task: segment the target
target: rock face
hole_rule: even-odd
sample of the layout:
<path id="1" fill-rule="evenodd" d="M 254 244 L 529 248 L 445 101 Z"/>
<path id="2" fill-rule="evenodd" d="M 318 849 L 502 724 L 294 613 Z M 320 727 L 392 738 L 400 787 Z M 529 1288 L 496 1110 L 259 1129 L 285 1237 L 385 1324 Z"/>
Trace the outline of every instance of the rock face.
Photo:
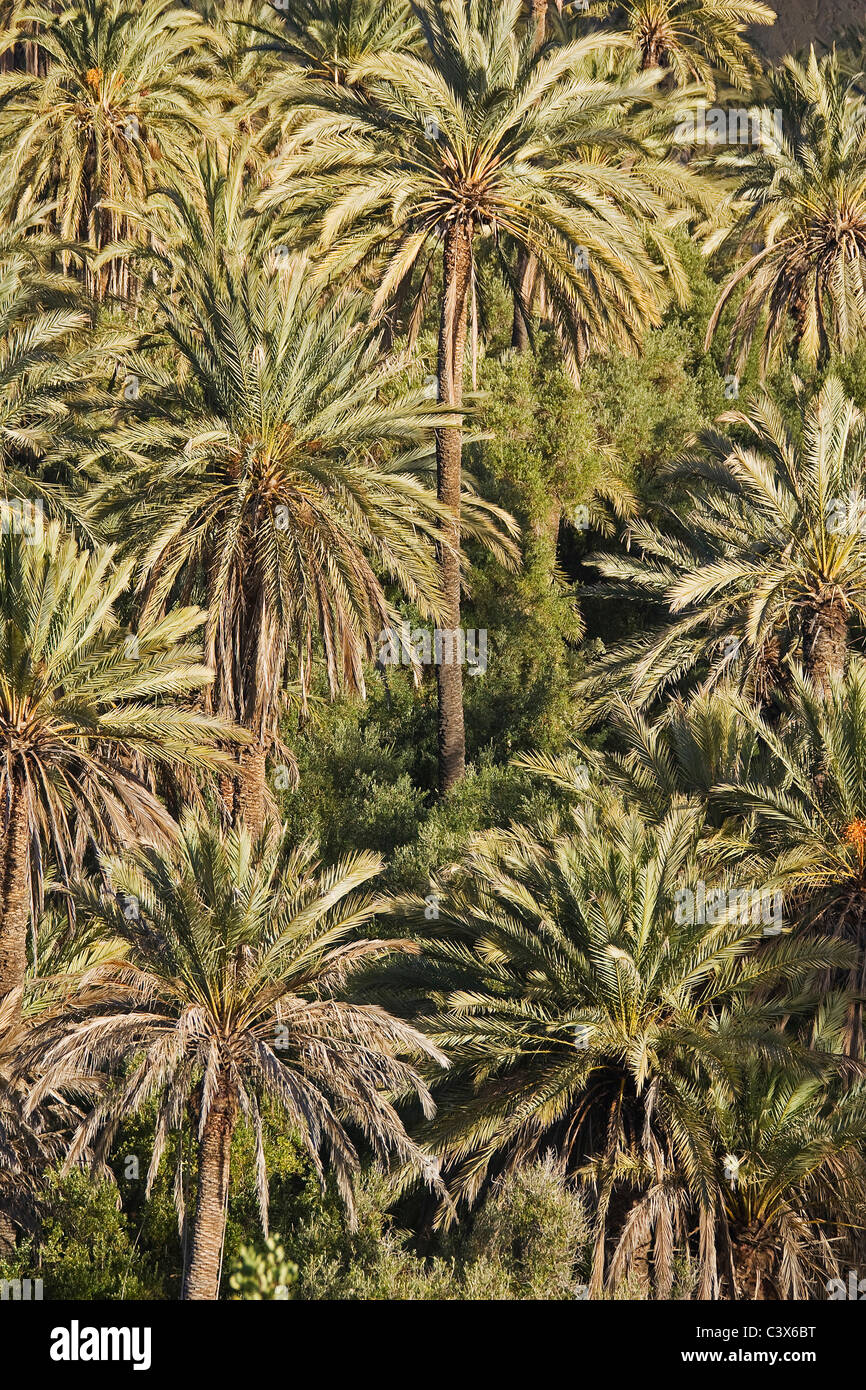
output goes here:
<path id="1" fill-rule="evenodd" d="M 769 57 L 776 58 L 786 53 L 795 53 L 800 49 L 806 49 L 813 43 L 819 52 L 827 48 L 848 26 L 859 25 L 866 28 L 866 5 L 863 0 L 774 0 L 767 1 L 777 12 L 777 20 L 772 28 L 755 28 L 754 33 L 755 45 Z"/>

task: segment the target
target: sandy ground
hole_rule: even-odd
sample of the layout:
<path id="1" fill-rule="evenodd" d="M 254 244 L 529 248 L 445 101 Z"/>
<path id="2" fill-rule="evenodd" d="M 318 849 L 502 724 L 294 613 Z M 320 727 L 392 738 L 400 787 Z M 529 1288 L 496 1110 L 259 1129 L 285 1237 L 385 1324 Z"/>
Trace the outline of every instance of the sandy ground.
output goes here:
<path id="1" fill-rule="evenodd" d="M 849 25 L 859 24 L 866 29 L 866 0 L 774 0 L 767 0 L 778 16 L 772 29 L 759 28 L 755 30 L 755 39 L 758 46 L 770 56 L 775 57 L 786 52 L 793 52 L 812 43 L 825 47 Z"/>

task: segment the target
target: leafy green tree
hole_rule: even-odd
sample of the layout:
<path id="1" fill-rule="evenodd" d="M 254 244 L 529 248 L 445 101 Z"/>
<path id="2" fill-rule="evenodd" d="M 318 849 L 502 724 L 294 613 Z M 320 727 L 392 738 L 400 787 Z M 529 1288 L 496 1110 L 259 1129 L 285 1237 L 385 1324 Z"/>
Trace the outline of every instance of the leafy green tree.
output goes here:
<path id="1" fill-rule="evenodd" d="M 599 447 L 591 405 L 584 391 L 577 389 L 564 366 L 553 334 L 539 334 L 532 356 L 507 354 L 503 362 L 486 355 L 478 380 L 485 397 L 477 413 L 483 441 L 470 447 L 473 469 L 487 491 L 495 495 L 521 523 L 524 541 L 524 568 L 538 571 L 541 584 L 549 587 L 556 563 L 561 521 L 579 530 L 609 529 L 608 506 L 619 518 L 631 513 L 635 502 L 612 451 Z"/>
<path id="2" fill-rule="evenodd" d="M 162 1290 L 152 1268 L 147 1265 L 136 1246 L 136 1233 L 125 1213 L 119 1208 L 116 1187 L 103 1176 L 95 1178 L 79 1169 L 64 1175 L 49 1173 L 41 1205 L 39 1238 L 24 1239 L 4 1262 L 0 1262 L 0 1278 L 31 1278 L 36 1270 L 44 1285 L 45 1297 L 52 1300 L 98 1301 L 113 1300 L 147 1300 L 160 1297 Z"/>
<path id="3" fill-rule="evenodd" d="M 493 1184 L 468 1233 L 457 1232 L 440 1241 L 435 1254 L 420 1255 L 412 1249 L 411 1232 L 401 1228 L 387 1210 L 394 1196 L 380 1171 L 367 1171 L 357 1185 L 358 1229 L 348 1232 L 334 1221 L 330 1211 L 311 1213 L 295 1234 L 293 1244 L 302 1270 L 297 1292 L 302 1299 L 431 1301 L 458 1300 L 574 1299 L 586 1277 L 590 1240 L 586 1199 L 549 1154 L 540 1161 L 502 1176 Z"/>
<path id="4" fill-rule="evenodd" d="M 229 1281 L 238 1298 L 255 1300 L 274 1299 L 287 1300 L 298 1276 L 298 1266 L 286 1259 L 284 1247 L 274 1235 L 266 1239 L 264 1251 L 245 1246 L 241 1247 Z"/>
<path id="5" fill-rule="evenodd" d="M 259 127 L 259 120 L 251 121 L 251 112 L 258 112 L 260 89 L 271 80 L 280 64 L 280 39 L 284 30 L 284 14 L 268 0 L 195 0 L 191 5 L 204 19 L 209 30 L 201 56 L 200 69 L 205 76 L 215 67 L 225 80 L 218 84 L 221 108 L 228 117 L 232 128 L 250 133 L 252 123 Z"/>

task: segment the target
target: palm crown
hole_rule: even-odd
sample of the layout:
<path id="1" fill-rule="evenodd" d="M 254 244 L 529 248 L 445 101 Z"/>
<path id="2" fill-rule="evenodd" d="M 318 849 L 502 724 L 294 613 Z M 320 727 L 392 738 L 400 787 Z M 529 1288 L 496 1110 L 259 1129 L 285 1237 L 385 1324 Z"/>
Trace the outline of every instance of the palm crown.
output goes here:
<path id="1" fill-rule="evenodd" d="M 832 1084 L 827 1074 L 812 1075 L 773 1070 L 754 1062 L 746 1067 L 732 1097 L 725 1096 L 716 1113 L 720 1144 L 728 1159 L 728 1172 L 721 1183 L 718 1222 L 721 1248 L 729 1254 L 729 1285 L 734 1297 L 776 1297 L 802 1299 L 827 1288 L 827 1274 L 839 1276 L 841 1246 L 860 1225 L 864 1178 L 863 1147 L 866 1136 L 866 1094 L 857 1085 L 848 1090 Z M 849 1196 L 844 1206 L 836 1197 L 842 1186 Z"/>
<path id="2" fill-rule="evenodd" d="M 597 1152 L 589 1175 L 598 1192 L 593 1289 L 603 1288 L 608 1213 L 618 1184 L 628 1184 L 644 1161 L 691 1174 L 707 1220 L 712 1209 L 716 1167 L 713 1136 L 702 1114 L 701 1076 L 729 1084 L 734 1060 L 751 1047 L 786 1049 L 774 1027 L 783 1005 L 742 999 L 749 989 L 800 977 L 819 961 L 850 958 L 841 944 L 784 937 L 764 941 L 767 914 L 759 886 L 750 885 L 745 898 L 719 897 L 736 889 L 731 848 L 720 839 L 697 848 L 704 834 L 700 809 L 674 806 L 657 826 L 608 797 L 575 807 L 573 823 L 538 839 L 527 829 L 489 835 L 468 858 L 463 875 L 441 887 L 438 925 L 424 932 L 426 949 L 437 964 L 436 1012 L 427 1025 L 467 1084 L 459 1108 L 441 1117 L 430 1136 L 457 1167 L 456 1191 L 468 1200 L 476 1197 L 494 1163 L 519 1162 L 553 1144 L 576 1168 L 588 1146 Z M 701 1286 L 706 1297 L 718 1278 L 707 1227 L 701 1239 Z M 601 1107 L 606 1116 L 604 1137 L 589 1134 Z M 670 1285 L 670 1265 L 661 1282 Z"/>
<path id="3" fill-rule="evenodd" d="M 307 76 L 338 84 L 346 82 L 359 61 L 382 50 L 391 52 L 418 46 L 420 32 L 409 0 L 323 0 L 295 0 L 283 8 L 278 33 L 274 35 L 272 25 L 263 44 L 260 39 L 258 46 L 303 69 Z M 274 91 L 279 92 L 281 84 L 278 77 Z"/>
<path id="4" fill-rule="evenodd" d="M 680 85 L 697 80 L 707 87 L 710 96 L 714 96 L 716 76 L 721 70 L 739 87 L 744 89 L 759 68 L 747 34 L 747 26 L 772 24 L 776 16 L 772 9 L 758 0 L 601 0 L 589 6 L 590 14 L 614 15 L 624 20 L 640 55 L 641 64 L 646 68 L 661 67 L 670 70 Z"/>
<path id="5" fill-rule="evenodd" d="M 244 827 L 225 835 L 187 814 L 179 843 L 171 851 L 141 849 L 107 866 L 111 891 L 82 894 L 79 911 L 128 944 L 123 956 L 94 966 L 72 979 L 64 1014 L 41 1022 L 32 1041 L 44 1065 L 42 1089 L 64 1086 L 64 1076 L 96 1073 L 106 1064 L 128 1063 L 122 1084 L 95 1106 L 80 1129 L 69 1159 L 92 1143 L 96 1155 L 107 1151 L 121 1121 L 155 1096 L 159 1114 L 148 1183 L 156 1176 L 168 1136 L 180 1127 L 190 1099 L 198 1111 L 199 1181 L 186 1296 L 217 1297 L 233 1129 L 240 1114 L 251 1127 L 256 1145 L 259 1201 L 267 1229 L 267 1190 L 262 1128 L 264 1103 L 286 1116 L 323 1177 L 320 1151 L 324 1150 L 350 1213 L 353 1199 L 350 1179 L 360 1160 L 349 1129 L 362 1132 L 375 1155 L 431 1171 L 420 1150 L 407 1134 L 392 1103 L 397 1094 L 416 1094 L 429 1115 L 433 1102 L 412 1060 L 446 1061 L 435 1045 L 415 1028 L 352 996 L 350 982 L 362 967 L 387 952 L 411 949 L 410 943 L 367 938 L 364 933 L 382 900 L 364 887 L 382 865 L 375 854 L 353 854 L 331 868 L 321 869 L 310 846 L 293 847 L 275 833 L 254 846 Z"/>
<path id="6" fill-rule="evenodd" d="M 7 152 L 3 178 L 12 207 L 26 190 L 57 199 L 57 229 L 65 241 L 81 241 L 102 250 L 128 234 L 127 206 L 144 195 L 157 164 L 164 170 L 217 123 L 218 84 L 199 70 L 205 60 L 208 29 L 193 11 L 175 6 L 172 0 L 148 0 L 131 7 L 123 0 L 80 0 L 58 15 L 40 3 L 27 4 L 20 13 L 18 36 L 29 36 L 47 60 L 45 72 L 0 74 L 0 137 Z M 127 292 L 125 261 L 115 259 L 92 280 L 97 291 Z"/>
<path id="7" fill-rule="evenodd" d="M 671 616 L 659 636 L 633 643 L 609 656 L 609 666 L 631 665 L 634 694 L 644 702 L 681 674 L 704 668 L 715 681 L 737 670 L 759 684 L 774 680 L 786 654 L 799 655 L 819 687 L 826 689 L 832 676 L 843 674 L 851 636 L 866 612 L 866 527 L 864 523 L 864 427 L 862 415 L 833 377 L 812 399 L 800 392 L 801 432 L 792 430 L 772 396 L 760 394 L 746 412 L 734 412 L 722 419 L 734 427 L 730 434 L 714 430 L 702 435 L 703 452 L 669 469 L 669 477 L 689 480 L 688 503 L 683 517 L 668 507 L 664 528 L 646 519 L 630 525 L 630 544 L 638 553 L 596 558 L 598 570 L 619 585 L 627 578 Z"/>
<path id="8" fill-rule="evenodd" d="M 770 83 L 770 104 L 781 113 L 781 133 L 748 152 L 722 158 L 736 179 L 730 226 L 706 242 L 707 253 L 726 240 L 749 252 L 745 262 L 730 276 L 708 325 L 707 341 L 714 335 L 723 309 L 742 288 L 729 339 L 740 370 L 754 340 L 760 341 L 760 363 L 764 370 L 790 340 L 810 361 L 827 360 L 834 351 L 850 352 L 862 338 L 866 324 L 864 273 L 866 266 L 866 104 L 834 53 L 818 60 L 813 49 L 805 65 L 789 57 Z"/>
<path id="9" fill-rule="evenodd" d="M 372 312 L 381 312 L 415 269 L 427 276 L 436 240 L 458 229 L 469 241 L 489 234 L 502 278 L 515 287 L 505 248 L 516 243 L 536 257 L 555 320 L 580 355 L 585 341 L 633 341 L 647 320 L 655 320 L 666 297 L 664 264 L 680 289 L 675 246 L 664 230 L 670 209 L 707 198 L 707 189 L 679 165 L 667 160 L 661 143 L 640 140 L 652 130 L 629 113 L 651 101 L 659 77 L 647 73 L 620 82 L 593 72 L 591 59 L 624 42 L 622 35 L 596 34 L 549 52 L 536 50 L 532 34 L 520 27 L 520 0 L 450 0 L 443 5 L 417 7 L 430 56 L 383 52 L 359 60 L 352 74 L 370 85 L 370 99 L 359 99 L 351 89 L 299 90 L 298 99 L 327 108 L 289 130 L 268 200 L 320 201 L 324 240 L 342 265 L 365 266 L 372 257 L 384 262 Z M 656 263 L 647 253 L 647 236 L 660 254 Z"/>
<path id="10" fill-rule="evenodd" d="M 44 527 L 37 514 L 29 535 L 5 512 L 0 542 L 0 793 L 4 822 L 0 900 L 0 996 L 19 986 L 24 977 L 26 928 L 31 897 L 36 905 L 41 895 L 42 847 L 47 844 L 64 879 L 92 840 L 111 845 L 135 833 L 161 837 L 174 825 L 144 777 L 149 764 L 177 765 L 202 770 L 224 770 L 231 760 L 214 745 L 236 737 L 232 724 L 184 706 L 184 700 L 213 677 L 201 663 L 197 633 L 205 617 L 198 609 L 180 608 L 133 633 L 121 623 L 116 607 L 129 584 L 131 565 L 114 567 L 112 551 L 83 552 L 55 521 Z"/>

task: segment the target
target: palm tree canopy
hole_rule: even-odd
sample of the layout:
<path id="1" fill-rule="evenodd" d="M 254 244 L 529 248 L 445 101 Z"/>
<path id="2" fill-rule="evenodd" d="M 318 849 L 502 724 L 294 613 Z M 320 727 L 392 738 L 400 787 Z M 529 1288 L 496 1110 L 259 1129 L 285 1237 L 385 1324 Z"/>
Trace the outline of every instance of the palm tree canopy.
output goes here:
<path id="1" fill-rule="evenodd" d="M 642 66 L 668 68 L 680 86 L 696 80 L 707 87 L 710 97 L 714 96 L 716 75 L 722 71 L 738 88 L 745 89 L 760 67 L 747 35 L 748 26 L 773 24 L 776 17 L 775 11 L 758 0 L 598 0 L 588 6 L 590 15 L 612 15 L 615 23 L 624 23 L 639 53 Z"/>
<path id="2" fill-rule="evenodd" d="M 605 658 L 610 670 L 630 666 L 633 697 L 645 703 L 687 672 L 704 671 L 713 683 L 735 673 L 759 687 L 789 653 L 801 656 L 821 685 L 844 666 L 849 634 L 866 616 L 866 550 L 864 452 L 866 437 L 862 415 L 835 377 L 810 399 L 801 391 L 802 431 L 791 429 L 771 395 L 761 392 L 747 410 L 721 417 L 733 431 L 710 430 L 700 437 L 701 451 L 666 471 L 671 480 L 687 480 L 687 502 L 682 517 L 673 506 L 664 508 L 662 526 L 645 519 L 629 525 L 630 553 L 595 557 L 594 565 L 608 580 L 636 587 L 670 617 L 661 634 L 632 643 Z"/>
<path id="3" fill-rule="evenodd" d="M 283 66 L 287 63 L 303 70 L 309 77 L 336 83 L 345 83 L 357 64 L 372 54 L 417 48 L 422 35 L 409 0 L 293 0 L 283 7 L 279 18 L 277 36 L 273 36 L 274 24 L 269 24 L 265 41 L 259 40 L 255 46 L 258 51 L 279 55 Z M 272 88 L 275 96 L 281 91 L 279 77 Z"/>
<path id="4" fill-rule="evenodd" d="M 836 351 L 851 352 L 866 331 L 864 276 L 866 265 L 866 103 L 834 52 L 819 60 L 812 49 L 805 65 L 787 57 L 771 79 L 768 106 L 780 113 L 780 133 L 746 152 L 722 157 L 719 163 L 736 177 L 729 227 L 706 240 L 705 249 L 708 254 L 726 240 L 749 252 L 745 263 L 730 276 L 710 321 L 707 336 L 708 343 L 731 296 L 744 286 L 733 320 L 730 341 L 740 371 L 754 339 L 761 341 L 760 360 L 763 371 L 789 342 L 813 362 Z"/>
<path id="5" fill-rule="evenodd" d="M 156 168 L 171 168 L 185 151 L 218 124 L 217 100 L 221 91 L 213 73 L 204 72 L 209 31 L 198 14 L 169 0 L 147 0 L 131 6 L 124 0 L 80 0 L 58 13 L 40 2 L 24 5 L 14 37 L 36 43 L 46 65 L 36 73 L 0 73 L 0 145 L 4 152 L 3 185 L 13 207 L 26 191 L 56 198 L 58 230 L 66 241 L 78 239 L 103 249 L 124 234 L 123 205 L 144 196 Z"/>
<path id="6" fill-rule="evenodd" d="M 91 313 L 78 285 L 69 278 L 45 267 L 61 248 L 56 239 L 45 231 L 51 205 L 34 205 L 0 233 L 0 492 L 8 499 L 41 503 L 48 512 L 73 515 L 80 525 L 81 510 L 74 501 L 76 455 L 92 449 L 92 440 L 99 434 L 98 412 L 109 400 L 103 384 L 107 356 L 129 345 L 132 336 L 122 331 L 92 333 Z"/>
<path id="7" fill-rule="evenodd" d="M 262 239 L 260 219 L 252 216 L 242 157 L 224 171 L 211 161 L 199 171 L 199 195 L 172 188 L 159 195 L 159 225 L 168 225 L 173 289 L 160 295 L 166 335 L 182 363 L 181 382 L 143 355 L 126 359 L 141 381 L 141 403 L 114 435 L 122 472 L 109 480 L 97 514 L 121 517 L 125 533 L 136 535 L 143 521 L 151 538 L 141 560 L 149 611 L 160 611 L 178 580 L 188 582 L 202 564 L 208 608 L 207 653 L 217 672 L 216 699 L 220 709 L 244 721 L 264 740 L 278 737 L 280 680 L 290 652 L 303 692 L 309 685 L 314 644 L 321 640 L 330 686 L 364 690 L 363 661 L 374 654 L 381 632 L 397 619 L 384 587 L 387 580 L 426 615 L 436 617 L 442 600 L 435 553 L 443 511 L 419 475 L 430 467 L 434 426 L 447 416 L 427 399 L 423 388 L 400 385 L 401 366 L 383 355 L 349 294 L 324 300 L 303 259 Z M 466 530 L 482 536 L 501 554 L 514 547 L 497 529 L 511 524 L 500 512 L 469 500 Z"/>
<path id="8" fill-rule="evenodd" d="M 739 708 L 740 720 L 755 734 L 766 754 L 761 773 L 721 782 L 714 792 L 721 803 L 741 816 L 753 818 L 767 862 L 776 881 L 798 900 L 804 919 L 857 944 L 858 952 L 845 984 L 852 992 L 843 1041 L 848 1054 L 860 1056 L 863 1050 L 862 997 L 866 982 L 866 665 L 860 657 L 853 659 L 845 679 L 834 678 L 827 693 L 818 692 L 801 671 L 794 668 L 781 724 L 772 722 L 742 701 Z"/>
<path id="9" fill-rule="evenodd" d="M 513 292 L 517 289 L 507 252 L 515 243 L 536 259 L 555 323 L 580 360 L 589 341 L 632 343 L 647 322 L 657 322 L 670 291 L 684 295 L 686 286 L 670 229 L 689 212 L 713 201 L 708 184 L 667 156 L 673 112 L 656 102 L 659 72 L 617 78 L 595 73 L 593 60 L 629 42 L 624 35 L 594 34 L 550 51 L 536 48 L 532 31 L 522 23 L 520 0 L 450 0 L 435 4 L 417 5 L 427 53 L 382 52 L 359 61 L 349 76 L 365 85 L 365 92 L 308 82 L 293 89 L 293 101 L 302 111 L 287 123 L 283 147 L 264 206 L 294 209 L 295 222 L 317 212 L 334 268 L 377 272 L 373 314 L 382 313 L 417 269 L 424 304 L 436 248 L 448 227 L 458 222 L 470 237 L 489 235 L 498 272 Z"/>
<path id="10" fill-rule="evenodd" d="M 382 866 L 376 855 L 352 854 L 330 868 L 321 868 L 309 843 L 296 848 L 275 833 L 254 846 L 245 828 L 225 834 L 187 813 L 175 848 L 165 851 L 141 848 L 106 865 L 111 892 L 83 892 L 79 912 L 128 944 L 123 957 L 101 963 L 72 978 L 62 1013 L 39 1024 L 33 1038 L 45 1070 L 33 1096 L 62 1083 L 68 1069 L 86 1076 L 125 1062 L 124 1083 L 98 1103 L 80 1128 L 69 1159 L 91 1142 L 97 1154 L 107 1151 L 122 1119 L 155 1097 L 159 1114 L 148 1182 L 153 1183 L 169 1133 L 179 1128 L 195 1091 L 200 1134 L 223 1076 L 255 1133 L 259 1199 L 266 1224 L 267 1190 L 262 1138 L 262 1105 L 266 1101 L 285 1116 L 323 1177 L 322 1150 L 351 1214 L 353 1201 L 351 1177 L 360 1160 L 348 1127 L 360 1131 L 379 1159 L 420 1167 L 433 1182 L 428 1162 L 406 1132 L 393 1103 L 398 1096 L 416 1095 L 428 1116 L 434 1108 L 426 1085 L 413 1063 L 422 1059 L 445 1067 L 446 1057 L 422 1032 L 352 994 L 351 979 L 377 956 L 412 949 L 410 942 L 369 938 L 364 934 L 383 899 L 365 886 Z M 134 920 L 125 915 L 117 895 L 136 903 Z"/>
<path id="11" fill-rule="evenodd" d="M 0 535 L 0 804 L 23 798 L 33 844 L 48 843 L 64 876 L 68 859 L 80 857 L 91 836 L 104 845 L 121 842 L 133 833 L 168 834 L 174 823 L 148 787 L 144 775 L 149 765 L 161 763 L 217 771 L 232 764 L 216 745 L 243 737 L 237 729 L 184 703 L 213 677 L 201 662 L 199 632 L 205 616 L 197 609 L 181 608 L 134 633 L 119 619 L 118 602 L 129 586 L 131 566 L 114 566 L 112 548 L 83 552 L 55 521 L 43 526 L 38 516 L 30 535 L 16 530 L 4 513 L 4 534 Z M 38 898 L 41 884 L 40 855 L 34 851 L 34 894 Z"/>
<path id="12" fill-rule="evenodd" d="M 430 1139 L 457 1167 L 455 1192 L 472 1201 L 495 1164 L 520 1162 L 552 1145 L 576 1167 L 588 1151 L 596 1153 L 599 1190 L 596 1287 L 603 1274 L 605 1216 L 614 1186 L 643 1155 L 686 1172 L 709 1201 L 717 1166 L 713 1136 L 703 1109 L 702 1084 L 733 1085 L 736 1065 L 750 1049 L 782 1054 L 789 1048 L 778 1026 L 787 1007 L 785 983 L 801 981 L 822 961 L 850 961 L 851 951 L 841 943 L 766 932 L 768 911 L 760 883 L 737 875 L 742 848 L 706 828 L 697 805 L 673 806 L 659 824 L 627 809 L 610 793 L 581 801 L 569 821 L 537 836 L 523 827 L 482 837 L 458 876 L 438 886 L 439 916 L 435 929 L 423 921 L 423 901 L 405 903 L 435 964 L 433 1013 L 425 1027 L 452 1057 L 456 1076 L 463 1080 L 459 1104 L 436 1120 Z M 710 1252 L 705 1249 L 703 1279 L 716 1278 Z M 601 1111 L 606 1117 L 601 1137 L 593 1128 Z M 762 988 L 772 982 L 783 987 L 776 996 Z"/>
<path id="13" fill-rule="evenodd" d="M 616 745 L 604 752 L 592 747 L 589 739 L 575 739 L 573 751 L 562 754 L 527 753 L 514 759 L 516 765 L 549 781 L 575 797 L 602 783 L 615 789 L 647 818 L 661 820 L 673 803 L 690 798 L 701 800 L 710 814 L 715 808 L 707 801 L 719 783 L 744 782 L 766 770 L 758 736 L 742 717 L 742 706 L 728 685 L 695 693 L 691 699 L 671 698 L 655 721 L 619 694 L 604 702 L 604 718 Z"/>

